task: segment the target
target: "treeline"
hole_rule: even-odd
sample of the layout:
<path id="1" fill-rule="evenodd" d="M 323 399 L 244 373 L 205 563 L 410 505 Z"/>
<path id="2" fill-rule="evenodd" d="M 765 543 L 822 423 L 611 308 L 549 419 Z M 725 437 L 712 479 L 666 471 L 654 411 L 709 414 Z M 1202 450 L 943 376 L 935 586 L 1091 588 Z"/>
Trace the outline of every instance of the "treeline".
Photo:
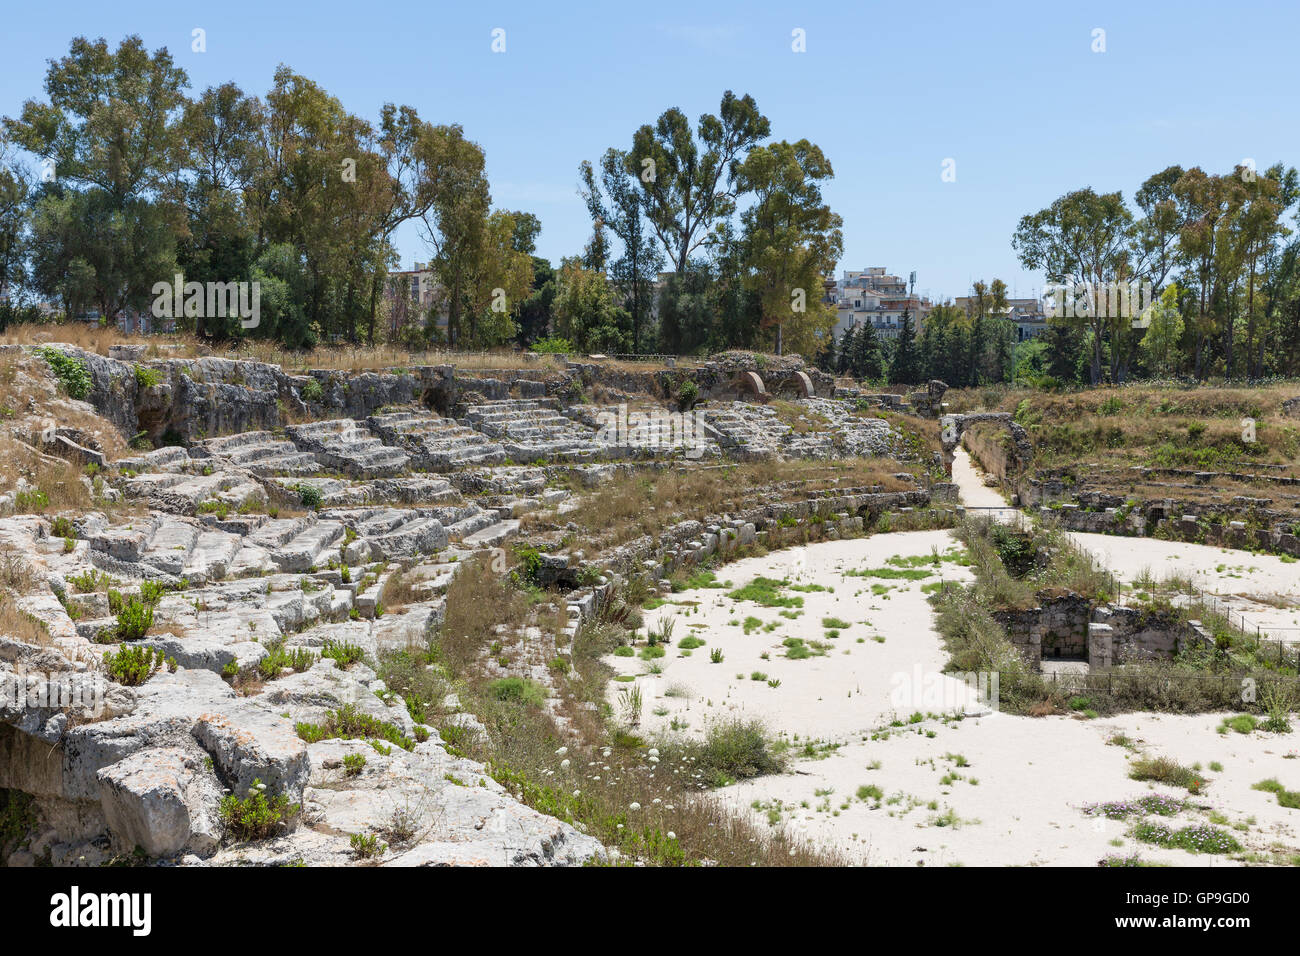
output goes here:
<path id="1" fill-rule="evenodd" d="M 1038 362 L 1051 376 L 1069 381 L 1121 382 L 1134 377 L 1159 377 L 1251 379 L 1300 376 L 1300 272 L 1297 268 L 1298 247 L 1292 227 L 1300 194 L 1300 177 L 1295 169 L 1279 163 L 1260 173 L 1249 162 L 1220 175 L 1171 165 L 1140 184 L 1131 206 L 1120 192 L 1100 194 L 1089 188 L 1069 192 L 1046 208 L 1022 218 L 1011 242 L 1025 268 L 1045 271 L 1049 281 L 1087 285 L 1115 282 L 1150 282 L 1156 302 L 1137 320 L 1096 308 L 1081 318 L 1055 320 Z"/>
<path id="2" fill-rule="evenodd" d="M 956 386 L 1017 381 L 1049 387 L 1158 378 L 1197 381 L 1213 378 L 1241 380 L 1300 377 L 1300 242 L 1293 229 L 1300 202 L 1300 173 L 1280 163 L 1262 172 L 1245 163 L 1222 175 L 1172 165 L 1142 182 L 1131 206 L 1120 192 L 1100 194 L 1089 188 L 1069 192 L 1041 211 L 1022 217 L 1011 243 L 1025 269 L 1041 270 L 1063 294 L 1040 336 L 1019 342 L 1015 323 L 999 317 L 1006 306 L 1006 286 L 998 280 L 975 284 L 969 312 L 944 303 L 929 314 L 918 337 L 907 328 L 894 340 L 880 341 L 873 330 L 851 330 L 822 350 L 817 361 L 824 369 L 879 382 L 914 384 L 934 377 Z M 1151 291 L 1138 314 L 1127 314 L 1097 292 L 1116 283 Z"/>
<path id="3" fill-rule="evenodd" d="M 814 352 L 827 340 L 835 316 L 822 291 L 841 251 L 841 221 L 822 200 L 819 184 L 833 175 L 829 160 L 808 140 L 769 142 L 770 125 L 751 97 L 725 93 L 718 114 L 703 114 L 694 127 L 676 107 L 634 132 L 630 146 L 579 166 L 580 194 L 593 219 L 590 243 L 556 267 L 534 253 L 541 223 L 528 212 L 493 209 L 483 153 L 459 125 L 431 124 L 409 106 L 385 105 L 376 121 L 356 116 L 317 84 L 281 65 L 264 97 L 227 83 L 190 97 L 188 77 L 165 48 L 149 53 L 134 35 L 113 49 L 103 40 L 74 39 L 67 56 L 48 65 L 44 99 L 27 100 L 18 117 L 5 117 L 0 148 L 0 285 L 9 295 L 0 322 L 39 319 L 36 301 L 58 304 L 64 317 L 149 310 L 158 282 L 259 282 L 261 323 L 248 333 L 300 348 L 326 341 L 395 341 L 413 348 L 439 341 L 470 348 L 549 339 L 549 346 L 588 351 L 689 353 L 735 346 Z M 420 299 L 387 284 L 398 259 L 391 237 L 410 221 L 428 246 L 432 278 Z M 242 334 L 238 316 L 196 314 L 178 316 L 182 328 L 218 338 Z M 18 147 L 38 158 L 33 170 L 18 161 Z"/>
<path id="4" fill-rule="evenodd" d="M 1007 304 L 1007 287 L 1000 278 L 988 283 L 974 282 L 970 312 L 946 302 L 931 310 L 919 335 L 909 309 L 902 314 L 897 336 L 883 339 L 870 323 L 845 328 L 839 338 L 830 338 L 823 349 L 816 354 L 816 364 L 825 371 L 881 384 L 917 384 L 936 378 L 954 387 L 1009 381 L 1027 372 L 1020 364 L 1030 356 L 1029 343 L 1016 343 L 1016 325 L 1000 317 Z"/>
<path id="5" fill-rule="evenodd" d="M 406 106 L 385 105 L 376 123 L 352 114 L 317 84 L 281 65 L 265 97 L 247 94 L 231 82 L 188 97 L 189 79 L 165 48 L 149 53 L 135 35 L 111 49 L 104 40 L 74 39 L 67 56 L 48 65 L 44 100 L 28 100 L 17 118 L 5 117 L 0 167 L 0 282 L 11 295 L 5 318 L 32 318 L 35 296 L 60 305 L 66 317 L 94 311 L 109 318 L 122 309 L 149 311 L 155 285 L 181 273 L 186 282 L 260 282 L 260 325 L 248 333 L 304 348 L 323 338 L 373 342 L 383 333 L 380 317 L 388 271 L 398 260 L 390 239 L 400 224 L 416 221 L 430 248 L 452 339 L 467 344 L 494 344 L 514 334 L 514 319 L 534 289 L 533 246 L 541 224 L 531 214 L 492 209 L 483 152 L 458 125 L 434 125 Z M 236 316 L 186 315 L 179 322 L 198 333 L 226 338 L 240 332 Z M 14 147 L 22 147 L 40 160 L 35 170 L 18 163 Z M 436 334 L 419 316 L 417 336 Z M 512 309 L 492 308 L 504 299 Z"/>
<path id="6" fill-rule="evenodd" d="M 609 148 L 595 164 L 584 161 L 579 168 L 582 196 L 592 217 L 592 235 L 581 256 L 564 262 L 555 304 L 554 329 L 580 349 L 607 351 L 651 351 L 685 354 L 740 347 L 813 355 L 828 340 L 835 321 L 835 306 L 824 301 L 824 280 L 831 275 L 842 251 L 842 220 L 824 203 L 820 185 L 834 174 L 823 151 L 808 140 L 767 142 L 771 125 L 751 97 L 725 92 L 717 114 L 703 113 L 693 128 L 682 110 L 672 108 L 634 132 L 630 149 Z M 660 272 L 668 273 L 656 289 Z"/>

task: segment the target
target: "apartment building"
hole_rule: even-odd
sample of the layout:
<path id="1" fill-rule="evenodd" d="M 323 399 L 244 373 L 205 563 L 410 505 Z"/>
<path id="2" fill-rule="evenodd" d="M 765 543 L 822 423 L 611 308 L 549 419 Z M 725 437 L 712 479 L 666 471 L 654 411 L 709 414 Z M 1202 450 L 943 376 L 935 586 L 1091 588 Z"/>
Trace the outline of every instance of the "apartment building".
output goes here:
<path id="1" fill-rule="evenodd" d="M 933 306 L 929 299 L 909 294 L 909 280 L 889 273 L 885 267 L 870 267 L 863 270 L 845 270 L 836 285 L 834 301 L 837 309 L 837 319 L 833 332 L 838 338 L 847 328 L 869 322 L 881 338 L 892 338 L 898 335 L 904 311 L 910 313 L 914 329 L 919 332 Z"/>

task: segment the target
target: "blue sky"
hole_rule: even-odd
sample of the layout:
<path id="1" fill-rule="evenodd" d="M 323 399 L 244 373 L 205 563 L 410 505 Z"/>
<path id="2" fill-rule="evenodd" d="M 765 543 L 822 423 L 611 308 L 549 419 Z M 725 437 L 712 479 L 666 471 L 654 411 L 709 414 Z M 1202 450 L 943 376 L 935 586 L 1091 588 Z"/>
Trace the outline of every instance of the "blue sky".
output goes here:
<path id="1" fill-rule="evenodd" d="M 822 147 L 836 170 L 825 196 L 844 220 L 844 269 L 883 264 L 900 275 L 916 269 L 918 290 L 937 298 L 964 294 L 973 279 L 1001 277 L 1022 296 L 1041 285 L 1041 277 L 1021 270 L 1008 241 L 1020 216 L 1081 185 L 1131 194 L 1148 175 L 1174 162 L 1223 172 L 1249 156 L 1261 169 L 1278 160 L 1300 165 L 1300 136 L 1293 76 L 1300 10 L 1295 4 L 1127 3 L 804 3 L 757 0 L 734 3 L 364 3 L 321 0 L 297 12 L 274 2 L 144 3 L 62 0 L 57 5 L 20 3 L 8 10 L 0 50 L 0 114 L 15 115 L 26 98 L 41 96 L 46 60 L 64 55 L 74 34 L 117 40 L 137 32 L 151 49 L 166 45 L 189 74 L 193 90 L 230 80 L 261 95 L 281 61 L 320 83 L 352 110 L 373 120 L 384 102 L 410 103 L 433 122 L 459 122 L 485 149 L 495 205 L 534 212 L 544 224 L 538 251 L 554 260 L 579 251 L 591 227 L 576 191 L 578 164 L 613 145 L 627 149 L 634 129 L 675 105 L 693 118 L 716 109 L 724 89 L 753 94 L 779 139 L 808 138 Z M 413 228 L 397 235 L 404 264 L 427 256 Z M 207 52 L 193 54 L 189 37 L 196 26 L 207 31 Z M 491 30 L 506 30 L 506 53 L 493 54 Z M 941 181 L 941 163 L 955 159 L 956 182 Z M 794 29 L 805 30 L 807 52 L 791 51 Z M 1095 28 L 1105 29 L 1106 52 L 1091 52 Z"/>

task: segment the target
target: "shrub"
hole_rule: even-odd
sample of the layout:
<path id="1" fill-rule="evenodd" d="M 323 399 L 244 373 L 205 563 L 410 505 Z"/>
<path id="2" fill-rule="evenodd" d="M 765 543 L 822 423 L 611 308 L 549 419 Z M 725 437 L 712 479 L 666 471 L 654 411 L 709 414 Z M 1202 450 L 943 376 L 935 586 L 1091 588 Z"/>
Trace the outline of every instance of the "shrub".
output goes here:
<path id="1" fill-rule="evenodd" d="M 47 493 L 38 489 L 18 492 L 15 497 L 15 511 L 19 513 L 27 513 L 41 511 L 49 507 L 49 499 Z"/>
<path id="2" fill-rule="evenodd" d="M 319 489 L 311 485 L 303 484 L 298 484 L 294 489 L 299 496 L 301 504 L 306 508 L 313 510 L 319 510 L 322 504 L 322 495 Z"/>
<path id="3" fill-rule="evenodd" d="M 130 597 L 117 614 L 117 621 L 112 630 L 113 636 L 120 641 L 134 641 L 144 637 L 153 624 L 154 607 L 135 597 Z"/>
<path id="4" fill-rule="evenodd" d="M 357 834 L 351 835 L 350 844 L 356 859 L 367 859 L 380 856 L 387 850 L 387 845 L 379 841 L 378 837 L 372 834 Z"/>
<path id="5" fill-rule="evenodd" d="M 51 526 L 51 537 L 75 538 L 75 530 L 71 521 L 66 517 L 60 516 L 53 519 Z"/>
<path id="6" fill-rule="evenodd" d="M 174 670 L 175 662 L 171 659 L 167 659 L 162 651 L 156 648 L 133 646 L 123 646 L 115 652 L 105 652 L 104 659 L 108 675 L 110 679 L 124 686 L 138 686 L 144 683 L 165 664 Z"/>
<path id="7" fill-rule="evenodd" d="M 784 760 L 774 753 L 761 722 L 736 719 L 713 724 L 708 730 L 703 741 L 670 741 L 660 745 L 664 764 L 671 766 L 683 760 L 689 761 L 707 784 L 714 787 L 727 785 L 735 781 L 784 771 Z"/>
<path id="8" fill-rule="evenodd" d="M 340 642 L 329 638 L 323 645 L 320 654 L 321 658 L 330 658 L 336 660 L 340 668 L 345 668 L 364 659 L 365 653 L 361 646 L 348 642 Z"/>
<path id="9" fill-rule="evenodd" d="M 531 707 L 540 707 L 546 699 L 546 691 L 542 686 L 534 681 L 519 677 L 507 677 L 493 681 L 488 688 L 489 694 L 497 700 L 517 703 Z"/>
<path id="10" fill-rule="evenodd" d="M 136 381 L 139 388 L 146 389 L 152 388 L 158 385 L 161 380 L 161 373 L 156 369 L 138 364 L 135 364 L 134 371 Z"/>
<path id="11" fill-rule="evenodd" d="M 39 355 L 46 360 L 64 392 L 73 399 L 86 399 L 94 385 L 85 361 L 68 355 L 52 347 L 41 347 L 34 350 Z"/>
<path id="12" fill-rule="evenodd" d="M 346 776 L 351 777 L 359 776 L 362 772 L 366 763 L 366 759 L 363 755 L 357 754 L 348 754 L 343 759 L 343 767 Z"/>
<path id="13" fill-rule="evenodd" d="M 317 403 L 321 401 L 323 397 L 323 388 L 319 380 L 315 378 L 310 378 L 303 386 L 300 391 L 300 396 L 303 401 L 310 403 Z"/>
<path id="14" fill-rule="evenodd" d="M 1135 827 L 1133 835 L 1136 839 L 1167 848 L 1177 848 L 1196 853 L 1228 853 L 1240 851 L 1242 845 L 1226 830 L 1206 824 L 1193 825 L 1174 830 L 1162 822 L 1141 822 Z"/>
<path id="15" fill-rule="evenodd" d="M 1206 783 L 1199 773 L 1166 757 L 1142 758 L 1133 762 L 1129 775 L 1133 780 L 1157 782 L 1184 788 L 1193 793 L 1199 793 Z"/>
<path id="16" fill-rule="evenodd" d="M 345 704 L 336 710 L 328 711 L 324 724 L 311 724 L 300 722 L 294 726 L 300 738 L 310 743 L 326 739 L 376 739 L 388 742 L 409 751 L 414 749 L 414 741 L 402 734 L 396 726 L 359 710 L 355 704 Z"/>
<path id="17" fill-rule="evenodd" d="M 574 352 L 574 348 L 569 340 L 558 336 L 549 336 L 536 340 L 531 346 L 532 351 L 541 354 L 570 354 Z"/>
<path id="18" fill-rule="evenodd" d="M 259 779 L 255 779 L 246 798 L 241 799 L 232 794 L 224 797 L 220 804 L 220 818 L 230 834 L 240 840 L 260 840 L 269 838 L 289 823 L 299 810 L 298 804 L 290 804 L 288 798 L 282 794 L 267 798 L 266 787 Z"/>

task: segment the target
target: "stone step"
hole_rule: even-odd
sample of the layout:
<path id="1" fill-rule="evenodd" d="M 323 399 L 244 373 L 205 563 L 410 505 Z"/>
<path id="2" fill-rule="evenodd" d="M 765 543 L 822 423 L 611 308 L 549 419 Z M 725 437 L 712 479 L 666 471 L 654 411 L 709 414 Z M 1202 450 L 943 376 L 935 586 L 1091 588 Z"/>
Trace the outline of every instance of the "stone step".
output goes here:
<path id="1" fill-rule="evenodd" d="M 386 533 L 367 537 L 371 552 L 370 559 L 404 559 L 433 553 L 448 547 L 449 533 L 436 518 L 418 517 L 412 520 L 404 522 Z"/>
<path id="2" fill-rule="evenodd" d="M 463 538 L 460 543 L 462 547 L 469 549 L 481 549 L 498 547 L 506 540 L 517 532 L 520 524 L 519 520 L 501 520 L 492 524 Z"/>
<path id="3" fill-rule="evenodd" d="M 302 530 L 284 545 L 270 552 L 270 560 L 283 572 L 299 573 L 308 571 L 317 564 L 320 557 L 324 552 L 336 546 L 344 538 L 344 525 L 338 521 L 320 520 Z"/>
<path id="4" fill-rule="evenodd" d="M 269 550 L 282 547 L 318 520 L 315 516 L 309 516 L 275 519 L 266 522 L 249 535 L 245 542 L 245 546 L 258 546 Z"/>
<path id="5" fill-rule="evenodd" d="M 454 522 L 446 527 L 449 537 L 453 540 L 461 541 L 498 521 L 497 517 L 494 512 L 485 511 L 474 506 L 475 512 Z"/>
<path id="6" fill-rule="evenodd" d="M 155 529 L 141 558 L 141 562 L 162 572 L 173 575 L 181 575 L 186 564 L 199 538 L 200 529 L 191 524 L 169 516 L 163 519 Z"/>
<path id="7" fill-rule="evenodd" d="M 118 459 L 111 466 L 121 471 L 145 472 L 172 471 L 181 470 L 187 466 L 191 459 L 188 450 L 179 446 L 168 446 L 147 452 L 141 455 Z"/>
<path id="8" fill-rule="evenodd" d="M 240 535 L 214 530 L 205 530 L 200 533 L 182 571 L 182 576 L 194 584 L 200 585 L 224 578 L 242 546 Z"/>

